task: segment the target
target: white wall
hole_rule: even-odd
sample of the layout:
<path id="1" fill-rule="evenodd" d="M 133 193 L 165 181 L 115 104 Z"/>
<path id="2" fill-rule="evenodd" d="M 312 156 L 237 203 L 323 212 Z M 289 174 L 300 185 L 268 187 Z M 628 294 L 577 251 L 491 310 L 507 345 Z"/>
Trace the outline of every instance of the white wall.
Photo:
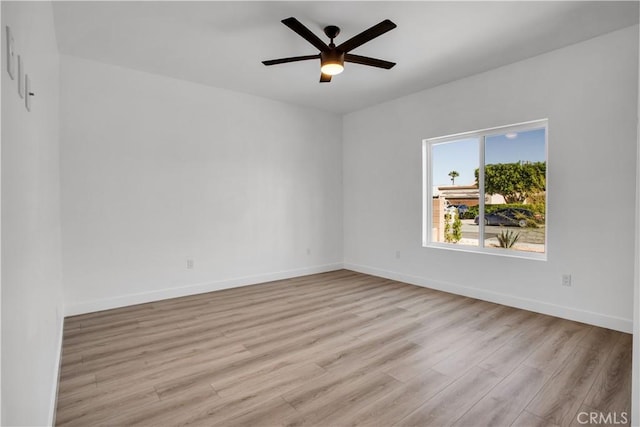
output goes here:
<path id="1" fill-rule="evenodd" d="M 638 78 L 638 30 L 635 26 L 546 54 L 350 114 L 344 117 L 344 258 L 346 267 L 379 275 L 593 323 L 628 332 L 632 330 L 633 296 L 637 94 Z M 421 247 L 422 200 L 421 141 L 426 138 L 526 121 L 549 117 L 548 222 L 548 262 Z M 573 274 L 573 288 L 561 287 L 561 273 Z"/>
<path id="2" fill-rule="evenodd" d="M 51 422 L 54 409 L 62 326 L 62 301 L 60 236 L 58 113 L 59 65 L 51 4 L 40 2 L 2 2 L 2 147 L 2 217 L 2 425 L 45 425 Z M 34 94 L 32 112 L 27 112 L 17 92 L 17 80 L 11 80 L 6 71 L 4 26 L 9 24 L 14 34 L 16 51 L 23 57 L 27 73 L 31 76 Z"/>
<path id="3" fill-rule="evenodd" d="M 342 261 L 342 124 L 340 116 L 251 96 L 62 55 L 61 63 L 61 160 L 63 247 L 63 271 L 67 315 L 151 300 L 339 268 Z M 186 269 L 186 258 L 194 258 L 194 270 Z"/>

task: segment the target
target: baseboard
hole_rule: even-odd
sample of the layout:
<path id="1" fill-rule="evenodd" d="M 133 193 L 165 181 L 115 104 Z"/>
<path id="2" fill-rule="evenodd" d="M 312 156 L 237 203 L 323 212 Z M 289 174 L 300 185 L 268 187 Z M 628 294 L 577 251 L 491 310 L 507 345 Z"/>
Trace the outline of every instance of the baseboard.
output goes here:
<path id="1" fill-rule="evenodd" d="M 335 263 L 323 265 L 230 279 L 175 288 L 170 288 L 149 292 L 133 294 L 112 298 L 82 302 L 65 307 L 65 316 L 71 316 L 167 299 L 256 284 L 302 276 L 338 270 L 343 268 L 363 273 L 399 281 L 419 286 L 443 291 L 558 317 L 602 327 L 627 333 L 633 333 L 633 323 L 632 319 L 626 319 L 535 300 L 481 289 L 463 286 L 453 283 L 434 280 L 425 277 L 409 275 L 403 273 L 350 263 Z M 60 349 L 62 340 L 62 334 L 60 334 Z"/>
<path id="2" fill-rule="evenodd" d="M 500 304 L 575 321 L 606 328 L 627 333 L 633 333 L 633 323 L 631 319 L 626 319 L 554 304 L 537 300 L 529 299 L 501 293 L 463 286 L 452 283 L 432 280 L 424 277 L 416 276 L 355 264 L 345 263 L 344 268 L 350 270 L 420 286 Z"/>
<path id="3" fill-rule="evenodd" d="M 54 376 L 55 380 L 52 386 L 50 406 L 48 418 L 49 422 L 48 425 L 53 426 L 55 425 L 56 414 L 58 393 L 58 388 L 61 370 L 62 352 L 64 329 L 64 318 L 60 317 L 58 320 L 58 341 L 56 351 L 55 369 Z"/>
<path id="4" fill-rule="evenodd" d="M 343 263 L 334 263 L 297 269 L 229 279 L 174 288 L 170 288 L 149 292 L 132 294 L 111 298 L 76 303 L 65 307 L 65 316 L 71 316 L 139 304 L 147 303 L 167 299 L 204 293 L 220 290 L 256 284 L 314 274 L 338 270 L 343 268 Z"/>

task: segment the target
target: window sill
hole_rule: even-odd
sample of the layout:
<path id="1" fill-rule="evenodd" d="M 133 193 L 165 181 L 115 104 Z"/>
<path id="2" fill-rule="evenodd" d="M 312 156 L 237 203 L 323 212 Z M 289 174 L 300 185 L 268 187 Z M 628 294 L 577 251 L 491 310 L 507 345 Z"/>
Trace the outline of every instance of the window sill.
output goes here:
<path id="1" fill-rule="evenodd" d="M 522 259 L 538 261 L 547 261 L 547 252 L 541 253 L 519 251 L 508 249 L 477 247 L 453 244 L 439 243 L 429 243 L 427 244 L 423 244 L 423 248 L 436 249 L 441 249 L 460 252 L 473 253 L 484 255 L 490 255 L 502 257 L 518 258 Z"/>

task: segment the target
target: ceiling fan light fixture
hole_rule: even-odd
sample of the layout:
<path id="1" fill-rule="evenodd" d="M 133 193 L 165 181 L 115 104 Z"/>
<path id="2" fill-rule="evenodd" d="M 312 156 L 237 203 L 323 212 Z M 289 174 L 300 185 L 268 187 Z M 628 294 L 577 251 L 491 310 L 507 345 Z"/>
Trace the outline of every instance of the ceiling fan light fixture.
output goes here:
<path id="1" fill-rule="evenodd" d="M 321 70 L 320 83 L 331 83 L 332 76 L 342 73 L 344 69 L 344 61 L 384 69 L 391 69 L 396 63 L 375 58 L 351 54 L 352 50 L 395 28 L 396 24 L 387 19 L 354 36 L 336 47 L 334 40 L 340 32 L 339 26 L 331 25 L 324 28 L 325 35 L 330 39 L 330 44 L 326 43 L 294 17 L 290 17 L 280 21 L 319 50 L 319 54 L 298 56 L 262 61 L 265 66 L 294 62 L 321 59 Z"/>
<path id="2" fill-rule="evenodd" d="M 344 66 L 338 63 L 325 63 L 321 68 L 321 72 L 324 74 L 331 75 L 331 76 L 339 74 L 344 70 Z"/>
<path id="3" fill-rule="evenodd" d="M 341 73 L 344 69 L 344 58 L 345 54 L 334 50 L 330 51 L 321 52 L 321 72 L 324 74 L 333 76 Z"/>

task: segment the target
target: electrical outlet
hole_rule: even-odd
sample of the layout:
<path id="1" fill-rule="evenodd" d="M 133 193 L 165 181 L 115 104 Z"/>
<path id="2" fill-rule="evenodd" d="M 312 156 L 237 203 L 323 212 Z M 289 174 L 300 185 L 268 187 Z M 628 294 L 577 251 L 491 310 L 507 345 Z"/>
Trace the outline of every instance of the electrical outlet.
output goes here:
<path id="1" fill-rule="evenodd" d="M 397 250 L 395 254 L 396 259 L 400 259 L 401 255 L 401 254 L 400 250 Z"/>
<path id="2" fill-rule="evenodd" d="M 194 269 L 194 260 L 192 259 L 187 259 L 186 262 L 186 268 L 189 269 Z"/>
<path id="3" fill-rule="evenodd" d="M 571 287 L 572 285 L 572 279 L 571 274 L 563 274 L 562 277 L 562 285 L 564 286 Z"/>

